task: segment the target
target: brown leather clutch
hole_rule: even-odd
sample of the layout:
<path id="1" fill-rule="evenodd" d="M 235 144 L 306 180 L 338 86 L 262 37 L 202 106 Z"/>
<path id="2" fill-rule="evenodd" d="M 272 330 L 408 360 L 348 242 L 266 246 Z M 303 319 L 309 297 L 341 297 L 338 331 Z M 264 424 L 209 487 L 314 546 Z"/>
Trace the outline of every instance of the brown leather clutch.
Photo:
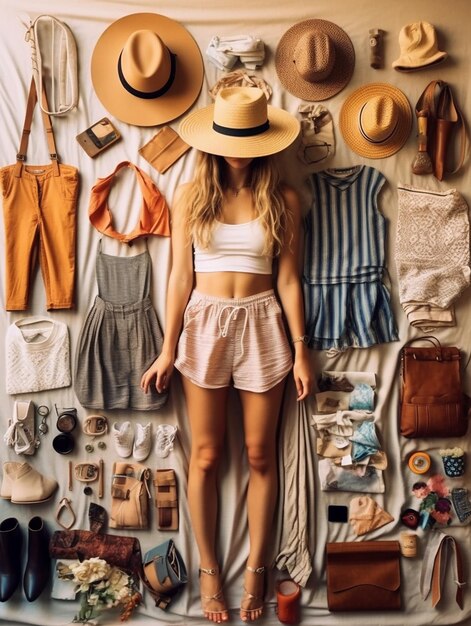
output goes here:
<path id="1" fill-rule="evenodd" d="M 327 543 L 327 597 L 329 610 L 333 612 L 340 611 L 372 611 L 401 610 L 400 586 L 401 582 L 400 569 L 400 546 L 398 541 L 363 541 L 361 542 L 347 542 Z"/>

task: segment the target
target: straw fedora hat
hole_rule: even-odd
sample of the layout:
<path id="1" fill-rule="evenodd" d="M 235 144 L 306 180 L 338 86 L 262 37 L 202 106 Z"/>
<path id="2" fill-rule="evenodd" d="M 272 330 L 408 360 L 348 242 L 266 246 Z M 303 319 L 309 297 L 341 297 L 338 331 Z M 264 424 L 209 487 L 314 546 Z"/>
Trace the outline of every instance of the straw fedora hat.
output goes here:
<path id="1" fill-rule="evenodd" d="M 152 13 L 135 13 L 114 21 L 102 34 L 95 45 L 91 62 L 91 72 L 93 85 L 98 97 L 107 111 L 121 121 L 138 126 L 152 126 L 165 123 L 182 115 L 196 100 L 201 89 L 204 71 L 202 56 L 197 44 L 188 31 L 179 23 L 164 16 Z"/>
<path id="2" fill-rule="evenodd" d="M 281 38 L 277 47 L 275 58 L 275 65 L 278 76 L 282 84 L 291 94 L 308 101 L 321 101 L 332 97 L 342 90 L 349 82 L 353 73 L 355 62 L 355 54 L 353 45 L 347 33 L 337 25 L 329 21 L 318 19 L 310 19 L 296 24 L 286 31 Z"/>
<path id="3" fill-rule="evenodd" d="M 191 113 L 182 120 L 179 126 L 179 133 L 184 141 L 201 151 L 222 156 L 248 158 L 264 156 L 276 153 L 289 146 L 299 134 L 300 124 L 296 118 L 284 110 L 268 105 L 262 89 L 249 87 L 233 87 L 220 90 L 213 104 Z"/>
<path id="4" fill-rule="evenodd" d="M 443 51 L 439 51 L 435 29 L 433 25 L 427 22 L 420 21 L 406 25 L 402 28 L 399 34 L 399 38 L 400 54 L 399 58 L 392 63 L 393 68 L 400 71 L 410 71 L 419 70 L 440 63 L 448 57 L 447 53 Z"/>
<path id="5" fill-rule="evenodd" d="M 370 83 L 359 88 L 349 95 L 343 103 L 339 119 L 340 128 L 345 141 L 353 151 L 362 156 L 374 159 L 387 157 L 397 152 L 405 143 L 410 135 L 412 124 L 412 112 L 408 99 L 401 90 L 387 83 Z"/>

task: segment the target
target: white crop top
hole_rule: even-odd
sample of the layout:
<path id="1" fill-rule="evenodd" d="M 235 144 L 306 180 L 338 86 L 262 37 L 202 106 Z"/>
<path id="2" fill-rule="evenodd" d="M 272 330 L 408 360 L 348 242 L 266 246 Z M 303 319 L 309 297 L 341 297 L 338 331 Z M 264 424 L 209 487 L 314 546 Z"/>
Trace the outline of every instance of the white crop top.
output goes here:
<path id="1" fill-rule="evenodd" d="M 272 255 L 262 255 L 265 242 L 265 233 L 259 219 L 240 224 L 227 224 L 217 221 L 214 227 L 210 244 L 206 250 L 194 245 L 194 266 L 195 272 L 216 272 L 221 271 L 244 272 L 258 274 L 272 274 Z"/>

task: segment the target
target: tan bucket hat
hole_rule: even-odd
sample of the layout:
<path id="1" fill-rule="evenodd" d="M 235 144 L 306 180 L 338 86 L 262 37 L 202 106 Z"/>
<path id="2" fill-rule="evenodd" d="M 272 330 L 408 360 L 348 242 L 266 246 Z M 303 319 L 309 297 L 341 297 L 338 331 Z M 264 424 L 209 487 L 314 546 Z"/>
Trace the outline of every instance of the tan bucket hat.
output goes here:
<path id="1" fill-rule="evenodd" d="M 353 151 L 362 156 L 374 159 L 387 157 L 397 152 L 405 143 L 410 135 L 412 124 L 412 111 L 408 100 L 404 93 L 395 86 L 385 83 L 370 83 L 359 88 L 349 95 L 343 103 L 339 119 L 340 128 L 345 141 Z"/>
<path id="2" fill-rule="evenodd" d="M 268 105 L 266 97 L 261 89 L 248 87 L 233 87 L 220 90 L 213 104 L 189 114 L 180 124 L 178 132 L 184 141 L 201 151 L 222 156 L 248 158 L 264 156 L 276 153 L 289 146 L 299 134 L 300 123 L 293 115 L 281 109 Z"/>
<path id="3" fill-rule="evenodd" d="M 204 72 L 203 60 L 197 44 L 185 27 L 170 18 L 155 13 L 136 13 L 121 18 L 111 24 L 102 34 L 98 40 L 92 55 L 91 66 L 92 82 L 98 97 L 107 111 L 121 121 L 138 126 L 151 126 L 163 124 L 178 117 L 188 110 L 198 97 L 202 84 Z"/>
<path id="4" fill-rule="evenodd" d="M 399 34 L 399 38 L 400 54 L 399 58 L 392 63 L 393 68 L 400 71 L 413 71 L 422 69 L 439 63 L 446 59 L 448 55 L 443 51 L 439 51 L 435 29 L 433 25 L 427 22 L 420 21 L 406 25 L 402 28 Z"/>
<path id="5" fill-rule="evenodd" d="M 281 38 L 277 47 L 275 58 L 275 65 L 278 76 L 282 84 L 289 92 L 298 97 L 310 101 L 319 101 L 327 99 L 337 94 L 347 85 L 352 76 L 355 63 L 355 54 L 353 45 L 347 33 L 337 25 L 332 22 L 320 19 L 310 19 L 296 24 L 286 31 Z"/>

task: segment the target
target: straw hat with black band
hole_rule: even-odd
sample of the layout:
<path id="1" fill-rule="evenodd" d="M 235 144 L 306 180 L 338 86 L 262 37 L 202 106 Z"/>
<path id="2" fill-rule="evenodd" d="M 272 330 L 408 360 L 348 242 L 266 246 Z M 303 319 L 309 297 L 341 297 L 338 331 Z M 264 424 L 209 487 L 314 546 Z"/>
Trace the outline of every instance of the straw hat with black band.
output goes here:
<path id="1" fill-rule="evenodd" d="M 300 123 L 293 115 L 279 108 L 268 105 L 262 89 L 247 87 L 233 87 L 220 90 L 213 104 L 191 113 L 181 121 L 178 132 L 185 142 L 201 151 L 221 156 L 247 158 L 265 156 L 279 152 L 289 146 L 297 138 L 300 128 Z"/>
<path id="2" fill-rule="evenodd" d="M 152 126 L 166 123 L 180 116 L 190 108 L 200 93 L 204 72 L 203 60 L 197 43 L 183 25 L 162 15 L 151 13 L 136 13 L 121 18 L 111 24 L 102 34 L 96 43 L 91 62 L 92 82 L 98 97 L 107 111 L 121 121 L 138 126 Z"/>
<path id="3" fill-rule="evenodd" d="M 332 97 L 342 90 L 349 82 L 353 73 L 355 62 L 355 54 L 353 44 L 345 31 L 333 22 L 320 19 L 309 19 L 294 25 L 285 32 L 278 43 L 275 58 L 276 71 L 281 82 L 287 91 L 300 98 L 309 101 L 321 101 Z"/>
<path id="4" fill-rule="evenodd" d="M 370 83 L 359 88 L 349 95 L 343 103 L 339 119 L 340 128 L 345 141 L 352 150 L 362 156 L 374 159 L 388 157 L 400 150 L 407 140 L 410 134 L 412 125 L 412 111 L 408 100 L 404 93 L 395 86 L 385 83 Z"/>

